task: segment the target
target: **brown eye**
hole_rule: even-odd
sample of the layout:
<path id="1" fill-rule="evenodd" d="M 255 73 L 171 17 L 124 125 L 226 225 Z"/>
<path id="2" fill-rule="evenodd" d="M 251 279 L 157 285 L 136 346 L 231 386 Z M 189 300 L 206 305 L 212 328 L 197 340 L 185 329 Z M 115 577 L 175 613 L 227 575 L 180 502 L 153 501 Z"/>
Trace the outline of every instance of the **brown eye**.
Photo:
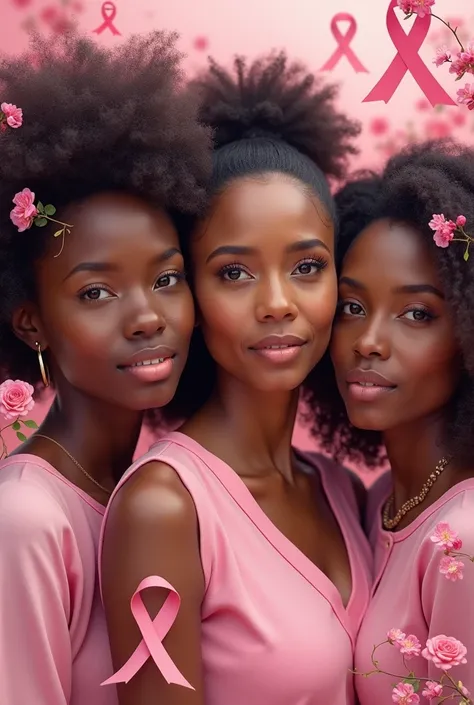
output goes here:
<path id="1" fill-rule="evenodd" d="M 340 309 L 343 314 L 350 316 L 361 316 L 364 312 L 362 307 L 358 304 L 354 302 L 346 302 L 341 305 Z"/>
<path id="2" fill-rule="evenodd" d="M 160 276 L 157 280 L 155 284 L 156 288 L 168 288 L 174 286 L 185 277 L 182 273 L 176 272 L 169 272 Z"/>

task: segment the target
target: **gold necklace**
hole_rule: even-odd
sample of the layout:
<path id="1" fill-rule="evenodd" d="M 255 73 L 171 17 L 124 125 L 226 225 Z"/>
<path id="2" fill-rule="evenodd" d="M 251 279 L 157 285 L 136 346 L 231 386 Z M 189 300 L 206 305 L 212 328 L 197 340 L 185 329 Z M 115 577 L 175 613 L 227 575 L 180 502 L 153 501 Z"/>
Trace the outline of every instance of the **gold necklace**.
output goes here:
<path id="1" fill-rule="evenodd" d="M 418 495 L 406 501 L 398 511 L 393 518 L 389 518 L 394 502 L 394 494 L 392 494 L 386 503 L 383 512 L 383 526 L 385 530 L 390 530 L 396 527 L 407 513 L 415 507 L 422 503 L 428 494 L 430 490 L 450 462 L 451 458 L 442 457 L 436 466 L 435 469 L 429 476 Z"/>
<path id="2" fill-rule="evenodd" d="M 60 448 L 70 459 L 86 477 L 100 489 L 108 495 L 110 496 L 113 491 L 106 488 L 93 478 L 82 466 L 67 450 L 64 446 L 63 446 L 57 441 L 50 437 L 36 432 L 35 437 L 41 437 L 48 440 Z"/>

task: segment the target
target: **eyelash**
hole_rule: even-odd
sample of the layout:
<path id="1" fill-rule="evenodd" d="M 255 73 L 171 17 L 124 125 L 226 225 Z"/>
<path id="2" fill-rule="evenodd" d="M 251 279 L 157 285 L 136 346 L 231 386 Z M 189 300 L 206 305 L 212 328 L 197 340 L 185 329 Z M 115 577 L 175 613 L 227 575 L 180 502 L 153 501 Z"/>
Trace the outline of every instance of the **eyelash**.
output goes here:
<path id="1" fill-rule="evenodd" d="M 422 323 L 431 321 L 437 318 L 430 312 L 428 308 L 420 305 L 418 306 L 413 306 L 409 308 L 404 311 L 401 317 L 405 316 L 408 313 L 412 313 L 421 312 L 425 314 L 426 318 L 422 320 L 408 319 L 416 323 Z M 363 310 L 363 307 L 359 304 L 353 301 L 341 301 L 338 305 L 338 310 L 340 314 L 350 316 L 359 316 L 362 314 L 344 314 L 344 307 L 351 304 L 360 308 Z"/>
<path id="2" fill-rule="evenodd" d="M 306 258 L 298 262 L 295 268 L 295 270 L 302 265 L 307 264 L 314 266 L 318 269 L 314 274 L 321 272 L 327 267 L 328 262 L 324 257 L 320 256 L 315 258 Z M 235 270 L 244 272 L 251 277 L 247 269 L 240 264 L 236 262 L 225 265 L 219 270 L 218 275 L 220 278 L 226 281 L 240 281 L 238 280 L 233 280 L 225 279 L 225 274 L 230 271 L 235 271 Z M 300 274 L 300 276 L 310 276 L 310 274 Z"/>
<path id="3" fill-rule="evenodd" d="M 84 288 L 79 294 L 79 299 L 87 303 L 94 303 L 101 300 L 100 298 L 96 299 L 88 299 L 87 294 L 92 291 L 105 291 L 112 295 L 114 295 L 108 286 L 101 284 L 91 284 Z M 161 274 L 155 281 L 155 287 L 159 280 L 165 277 L 170 277 L 174 276 L 178 280 L 177 283 L 186 279 L 186 273 L 175 270 L 171 270 Z M 170 288 L 176 284 L 157 288 L 162 289 Z"/>

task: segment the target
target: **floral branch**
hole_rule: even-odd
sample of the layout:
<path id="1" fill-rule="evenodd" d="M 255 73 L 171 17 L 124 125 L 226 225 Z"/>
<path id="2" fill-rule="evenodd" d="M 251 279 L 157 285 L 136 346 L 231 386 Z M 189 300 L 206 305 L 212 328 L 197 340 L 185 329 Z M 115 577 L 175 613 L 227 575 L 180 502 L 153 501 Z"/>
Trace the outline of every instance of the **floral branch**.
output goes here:
<path id="1" fill-rule="evenodd" d="M 37 428 L 36 422 L 30 419 L 22 420 L 33 408 L 35 404 L 33 397 L 34 389 L 31 385 L 20 380 L 6 380 L 0 386 L 0 414 L 12 423 L 10 423 L 0 429 L 0 438 L 1 444 L 0 459 L 4 458 L 9 454 L 3 433 L 10 428 L 15 432 L 19 441 L 24 442 L 28 439 L 22 431 L 22 425 L 26 428 L 33 429 Z"/>
<path id="2" fill-rule="evenodd" d="M 437 246 L 443 248 L 447 248 L 451 242 L 459 241 L 465 243 L 466 245 L 463 257 L 466 262 L 469 258 L 469 248 L 474 239 L 465 231 L 464 227 L 467 221 L 465 215 L 459 215 L 455 221 L 447 220 L 443 214 L 433 214 L 432 219 L 428 224 L 434 232 L 433 238 Z M 454 237 L 455 233 L 461 237 Z"/>
<path id="3" fill-rule="evenodd" d="M 47 225 L 48 221 L 58 224 L 62 227 L 54 233 L 53 238 L 61 237 L 61 249 L 55 257 L 60 255 L 64 248 L 65 236 L 69 235 L 73 226 L 57 219 L 53 218 L 56 212 L 56 208 L 51 204 L 44 205 L 40 200 L 35 205 L 35 193 L 28 188 L 25 188 L 14 196 L 13 201 L 15 207 L 10 214 L 10 218 L 19 231 L 22 232 L 32 227 L 33 224 L 38 227 L 43 227 Z"/>

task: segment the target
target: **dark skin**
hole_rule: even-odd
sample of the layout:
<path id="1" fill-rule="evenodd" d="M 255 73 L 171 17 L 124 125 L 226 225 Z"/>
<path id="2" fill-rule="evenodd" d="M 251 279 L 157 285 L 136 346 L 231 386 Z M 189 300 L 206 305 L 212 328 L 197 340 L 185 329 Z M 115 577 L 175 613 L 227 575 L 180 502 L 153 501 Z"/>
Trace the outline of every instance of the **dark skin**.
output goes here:
<path id="1" fill-rule="evenodd" d="M 346 255 L 342 268 L 339 286 L 340 309 L 334 326 L 331 353 L 340 392 L 344 400 L 350 421 L 358 428 L 382 431 L 393 476 L 396 512 L 408 499 L 417 495 L 442 456 L 448 454 L 444 442 L 447 416 L 446 408 L 457 388 L 462 367 L 452 318 L 426 237 L 408 225 L 381 220 L 373 223 L 361 233 Z M 456 483 L 474 474 L 474 468 L 461 467 L 454 457 L 422 504 L 408 513 L 396 528 L 401 530 Z M 360 399 L 348 382 L 348 376 L 353 369 L 372 370 L 383 375 L 393 387 L 372 399 Z"/>
<path id="2" fill-rule="evenodd" d="M 56 398 L 40 430 L 63 445 L 93 478 L 111 492 L 116 478 L 130 465 L 137 442 L 144 410 L 165 405 L 173 396 L 185 362 L 194 320 L 192 297 L 183 276 L 184 266 L 176 231 L 168 215 L 134 197 L 116 193 L 102 193 L 64 209 L 60 217 L 74 225 L 58 258 L 59 242 L 51 236 L 46 254 L 36 265 L 38 301 L 25 303 L 14 312 L 13 323 L 16 334 L 33 349 L 39 341 L 56 390 Z M 19 450 L 40 456 L 50 463 L 69 480 L 102 504 L 106 504 L 109 493 L 99 488 L 84 475 L 62 450 L 48 440 L 34 436 Z M 143 381 L 125 366 L 139 360 L 159 358 L 164 344 L 175 352 L 170 375 L 162 381 Z"/>
<path id="3" fill-rule="evenodd" d="M 192 260 L 199 319 L 209 350 L 218 365 L 218 382 L 211 399 L 181 430 L 224 461 L 238 474 L 267 516 L 285 536 L 333 581 L 346 605 L 352 589 L 349 563 L 344 541 L 317 476 L 302 472 L 301 463 L 291 445 L 297 410 L 299 387 L 328 346 L 336 302 L 333 226 L 316 196 L 300 183 L 277 174 L 234 181 L 215 199 L 209 218 L 200 226 L 192 241 Z M 193 501 L 173 469 L 156 461 L 142 468 L 124 487 L 111 506 L 103 554 L 103 591 L 114 663 L 117 669 L 127 660 L 141 639 L 129 609 L 130 597 L 144 576 L 160 575 L 170 582 L 181 595 L 181 609 L 163 645 L 194 690 L 167 684 L 150 658 L 129 683 L 118 687 L 120 705 L 205 705 L 201 655 L 201 605 L 204 595 L 204 579 L 199 550 L 199 529 Z M 255 353 L 254 345 L 270 334 L 293 334 L 305 341 L 300 352 L 290 361 L 277 365 Z M 156 615 L 167 595 L 154 587 L 143 597 L 152 618 Z"/>

